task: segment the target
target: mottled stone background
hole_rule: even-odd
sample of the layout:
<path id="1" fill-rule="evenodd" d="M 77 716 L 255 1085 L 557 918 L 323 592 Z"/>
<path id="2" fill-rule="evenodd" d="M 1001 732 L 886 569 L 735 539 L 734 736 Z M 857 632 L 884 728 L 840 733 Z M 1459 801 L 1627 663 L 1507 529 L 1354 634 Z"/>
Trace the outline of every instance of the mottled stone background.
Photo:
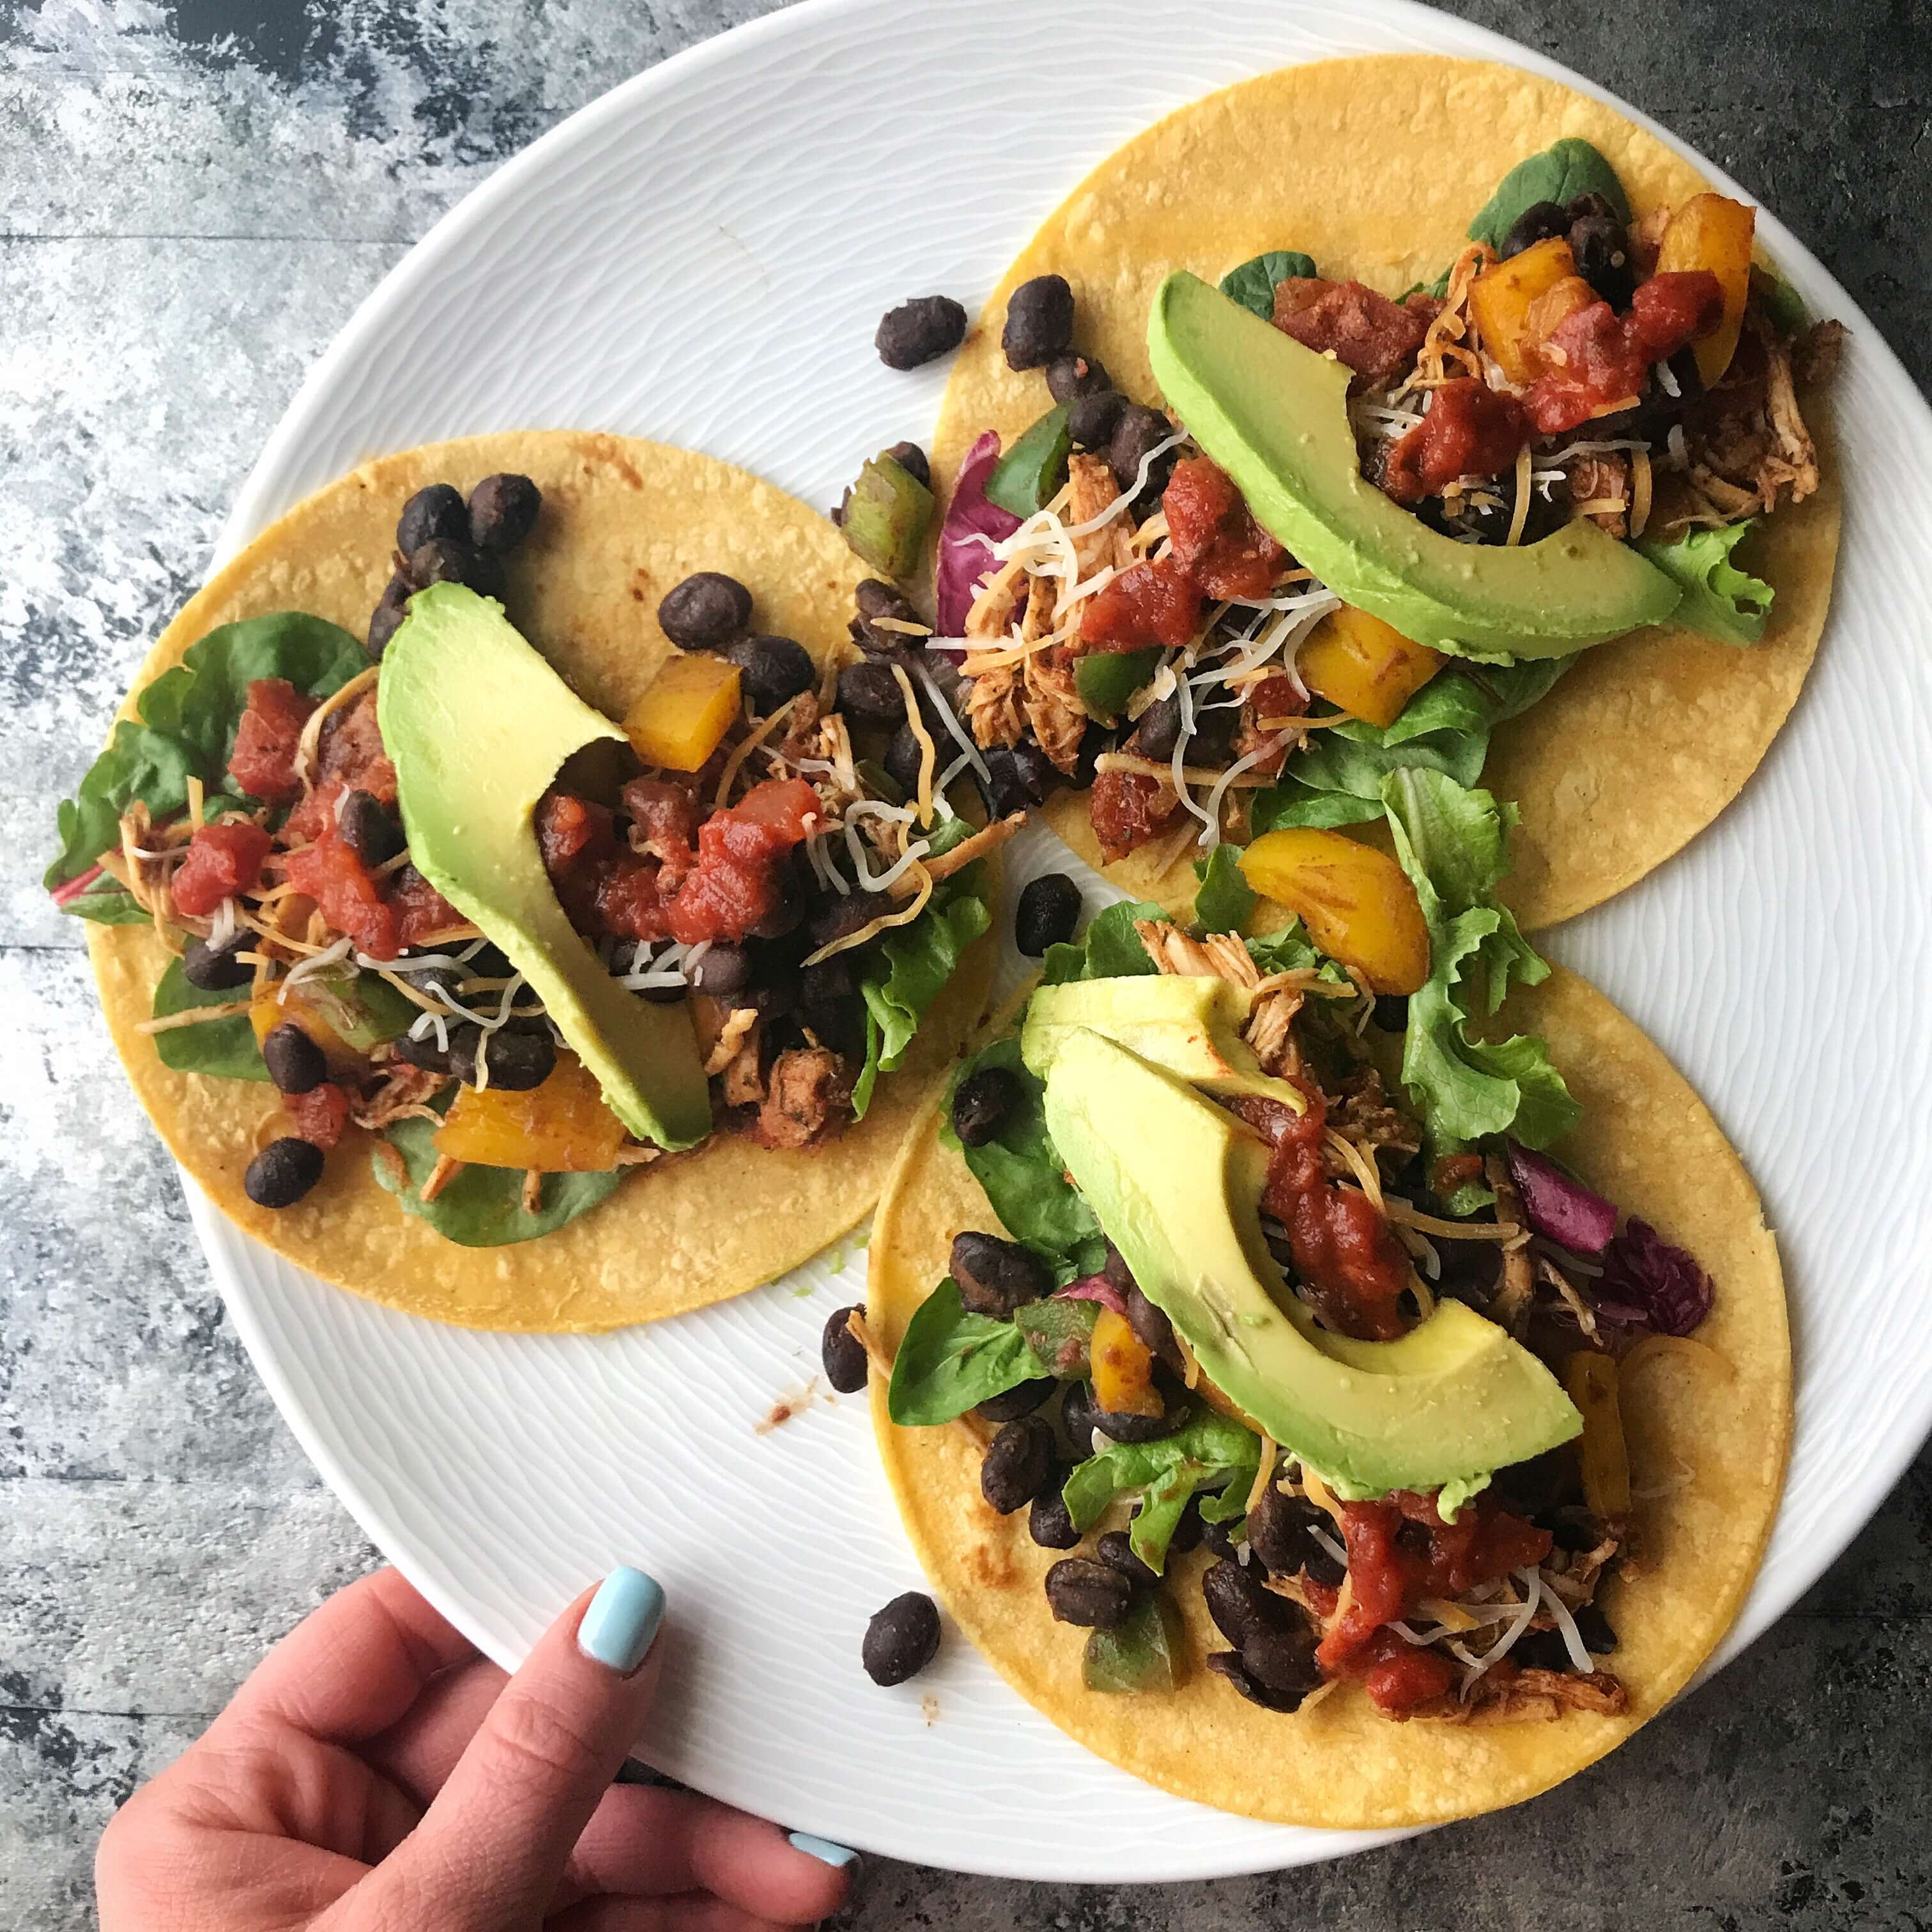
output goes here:
<path id="1" fill-rule="evenodd" d="M 176 1176 L 126 1096 L 93 1006 L 77 930 L 38 890 L 55 800 L 76 781 L 146 643 L 191 590 L 234 492 L 303 374 L 369 289 L 432 221 L 506 156 L 624 76 L 768 6 L 736 0 L 0 0 L 0 1927 L 62 1932 L 92 1924 L 91 1849 L 112 1808 L 194 1736 L 268 1641 L 375 1556 L 307 1465 L 249 1370 L 190 1239 Z M 1728 1675 L 1609 1763 L 1526 1808 L 1330 1867 L 1275 1877 L 1154 1890 L 1033 1888 L 876 1867 L 850 1924 L 882 1928 L 1234 1928 L 1299 1922 L 1342 1928 L 1924 1928 L 1931 1923 L 1932 1460 L 1924 1460 L 1828 1579 Z M 1932 11 L 1876 0 L 1682 0 L 1667 8 L 1552 8 L 1526 0 L 1456 0 L 1466 13 L 1594 74 L 1694 141 L 1790 220 L 1860 298 L 1923 383 L 1931 367 Z"/>

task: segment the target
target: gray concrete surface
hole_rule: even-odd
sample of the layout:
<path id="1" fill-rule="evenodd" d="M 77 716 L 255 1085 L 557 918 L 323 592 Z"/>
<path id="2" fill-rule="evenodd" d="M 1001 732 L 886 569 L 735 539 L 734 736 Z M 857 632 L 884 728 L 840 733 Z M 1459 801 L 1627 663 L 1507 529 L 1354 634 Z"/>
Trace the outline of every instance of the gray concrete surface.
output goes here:
<path id="1" fill-rule="evenodd" d="M 191 1738 L 268 1642 L 375 1556 L 314 1475 L 254 1379 L 194 1248 L 174 1172 L 126 1097 L 92 1004 L 77 932 L 37 890 L 55 800 L 75 781 L 148 640 L 194 586 L 227 504 L 302 375 L 367 290 L 428 224 L 505 156 L 620 79 L 754 12 L 763 0 L 0 0 L 0 1927 L 65 1932 L 92 1924 L 91 1850 L 113 1807 Z M 1932 1459 L 1924 1459 L 1829 1577 L 1739 1666 L 1606 1765 L 1526 1808 L 1324 1869 L 1156 1891 L 993 1884 L 889 1865 L 872 1869 L 850 1926 L 1197 1932 L 1286 1924 L 1368 1928 L 1922 1928 L 1931 1923 Z M 1869 0 L 1559 10 L 1522 0 L 1456 0 L 1466 13 L 1593 73 L 1704 147 L 1823 254 L 1924 382 L 1931 368 L 1932 12 Z"/>

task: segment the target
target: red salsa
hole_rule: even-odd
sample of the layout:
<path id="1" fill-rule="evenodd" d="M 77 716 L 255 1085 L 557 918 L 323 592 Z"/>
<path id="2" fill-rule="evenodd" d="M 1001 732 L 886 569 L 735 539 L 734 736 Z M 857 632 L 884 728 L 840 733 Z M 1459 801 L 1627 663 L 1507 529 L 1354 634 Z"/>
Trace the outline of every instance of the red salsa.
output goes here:
<path id="1" fill-rule="evenodd" d="M 386 901 L 378 882 L 347 842 L 332 830 L 310 844 L 286 854 L 284 876 L 296 890 L 312 899 L 332 930 L 352 937 L 359 950 L 376 959 L 393 959 L 402 943 L 397 911 Z"/>
<path id="2" fill-rule="evenodd" d="M 1538 432 L 1546 436 L 1575 428 L 1594 416 L 1636 403 L 1651 366 L 1715 328 L 1724 310 L 1722 290 L 1713 273 L 1700 269 L 1657 274 L 1637 287 L 1628 312 L 1618 316 L 1605 302 L 1594 302 L 1567 315 L 1552 332 L 1541 351 L 1546 371 L 1531 386 L 1525 400 Z"/>
<path id="3" fill-rule="evenodd" d="M 1355 374 L 1357 388 L 1363 383 L 1388 380 L 1412 365 L 1421 348 L 1432 315 L 1428 310 L 1408 308 L 1354 280 L 1337 284 L 1317 278 L 1289 278 L 1276 285 L 1272 319 L 1275 327 L 1318 353 L 1330 354 Z"/>
<path id="4" fill-rule="evenodd" d="M 310 1142 L 326 1151 L 334 1148 L 349 1123 L 351 1102 L 347 1091 L 342 1085 L 326 1080 L 303 1094 L 284 1095 L 284 1106 L 289 1115 L 290 1131 L 297 1137 Z"/>
<path id="5" fill-rule="evenodd" d="M 317 704 L 286 680 L 272 678 L 251 681 L 229 763 L 229 776 L 242 792 L 268 803 L 290 803 L 299 796 L 302 787 L 294 766 L 302 730 Z"/>
<path id="6" fill-rule="evenodd" d="M 1403 436 L 1388 454 L 1384 481 L 1386 493 L 1399 502 L 1411 503 L 1440 493 L 1458 477 L 1492 477 L 1509 470 L 1532 434 L 1529 416 L 1519 400 L 1473 377 L 1450 381 L 1438 388 L 1421 422 Z"/>
<path id="7" fill-rule="evenodd" d="M 254 888 L 273 842 L 268 833 L 251 824 L 233 823 L 203 826 L 194 832 L 185 858 L 174 874 L 172 888 L 176 908 L 189 917 L 202 917 L 212 914 L 225 899 Z"/>
<path id="8" fill-rule="evenodd" d="M 1125 652 L 1154 647 L 1178 649 L 1190 643 L 1198 627 L 1204 601 L 1202 591 L 1174 556 L 1134 565 L 1112 579 L 1086 602 L 1082 616 L 1080 632 L 1082 644 L 1094 650 Z"/>
<path id="9" fill-rule="evenodd" d="M 1171 788 L 1162 780 L 1138 772 L 1104 770 L 1096 773 L 1090 795 L 1090 817 L 1105 860 L 1114 862 L 1168 826 L 1180 808 Z"/>
<path id="10" fill-rule="evenodd" d="M 1262 596 L 1279 574 L 1286 554 L 1282 547 L 1256 523 L 1238 488 L 1220 466 L 1205 457 L 1195 457 L 1178 463 L 1162 498 L 1174 559 L 1210 599 Z"/>

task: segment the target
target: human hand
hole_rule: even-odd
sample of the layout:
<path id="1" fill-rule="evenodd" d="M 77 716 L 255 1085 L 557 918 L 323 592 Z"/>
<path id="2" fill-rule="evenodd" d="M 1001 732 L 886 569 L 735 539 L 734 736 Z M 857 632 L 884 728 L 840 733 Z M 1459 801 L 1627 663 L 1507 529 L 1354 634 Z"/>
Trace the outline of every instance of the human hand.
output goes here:
<path id="1" fill-rule="evenodd" d="M 655 1690 L 663 1592 L 641 1572 L 621 1569 L 563 1613 L 512 1678 L 479 1654 L 392 1569 L 368 1576 L 325 1604 L 273 1649 L 200 1741 L 120 1810 L 104 1834 L 95 1864 L 101 1932 L 750 1932 L 816 1922 L 844 1900 L 854 1855 L 816 1839 L 796 1847 L 778 1828 L 697 1795 L 610 1782 L 640 1731 Z"/>

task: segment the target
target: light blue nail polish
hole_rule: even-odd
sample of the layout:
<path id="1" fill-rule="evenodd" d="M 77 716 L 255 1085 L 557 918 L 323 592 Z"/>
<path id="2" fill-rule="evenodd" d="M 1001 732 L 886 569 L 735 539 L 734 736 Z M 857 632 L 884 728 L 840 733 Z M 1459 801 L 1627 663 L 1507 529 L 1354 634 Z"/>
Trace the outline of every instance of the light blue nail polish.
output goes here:
<path id="1" fill-rule="evenodd" d="M 621 1675 L 627 1675 L 643 1661 L 662 1624 L 665 1604 L 664 1592 L 653 1578 L 636 1568 L 620 1566 L 606 1578 L 583 1615 L 578 1635 L 578 1648 L 587 1656 Z"/>
<path id="2" fill-rule="evenodd" d="M 788 1834 L 788 1842 L 794 1848 L 833 1868 L 843 1868 L 859 1863 L 859 1854 L 848 1848 L 808 1833 L 794 1832 Z"/>

